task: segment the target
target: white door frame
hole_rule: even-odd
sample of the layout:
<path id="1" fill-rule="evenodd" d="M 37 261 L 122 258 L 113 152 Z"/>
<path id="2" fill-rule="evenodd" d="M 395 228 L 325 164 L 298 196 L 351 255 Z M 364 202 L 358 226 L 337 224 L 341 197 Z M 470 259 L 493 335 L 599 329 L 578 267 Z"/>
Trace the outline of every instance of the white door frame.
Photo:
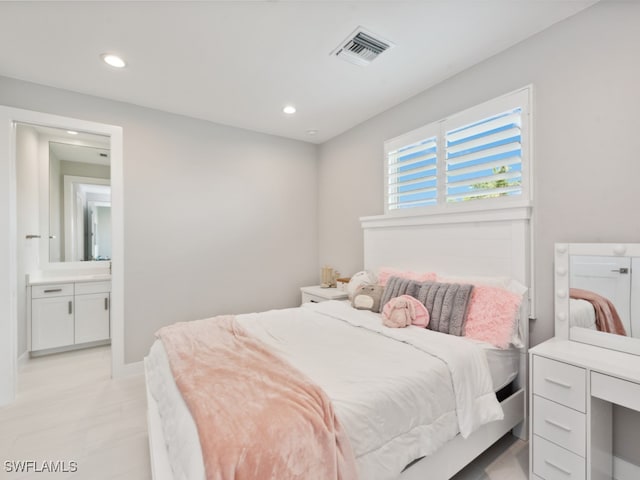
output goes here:
<path id="1" fill-rule="evenodd" d="M 92 122 L 44 113 L 2 106 L 0 104 L 0 233 L 0 255 L 0 407 L 15 400 L 17 375 L 17 247 L 16 152 L 16 123 L 24 123 L 56 128 L 93 133 L 110 137 L 112 205 L 112 268 L 111 313 L 112 377 L 124 376 L 127 372 L 124 354 L 124 241 L 123 230 L 124 226 L 123 195 L 123 132 L 121 127 Z"/>
<path id="2" fill-rule="evenodd" d="M 77 252 L 76 248 L 76 233 L 74 227 L 74 219 L 76 216 L 75 212 L 76 208 L 75 200 L 78 187 L 78 184 L 103 185 L 111 185 L 110 179 L 105 179 L 90 177 L 85 177 L 69 175 L 64 175 L 63 183 L 64 185 L 64 225 L 65 243 L 64 248 L 65 256 L 65 260 L 74 257 L 73 253 Z M 92 253 L 90 258 L 93 258 Z"/>

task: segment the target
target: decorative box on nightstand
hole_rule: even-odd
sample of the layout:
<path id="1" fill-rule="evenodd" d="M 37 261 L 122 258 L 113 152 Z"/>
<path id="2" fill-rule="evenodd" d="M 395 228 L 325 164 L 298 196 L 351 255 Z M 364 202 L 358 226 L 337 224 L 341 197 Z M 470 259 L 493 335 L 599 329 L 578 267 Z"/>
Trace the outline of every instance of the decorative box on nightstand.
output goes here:
<path id="1" fill-rule="evenodd" d="M 301 287 L 301 301 L 303 304 L 308 302 L 317 303 L 330 300 L 344 300 L 348 298 L 348 294 L 347 293 L 336 288 L 323 288 L 319 286 L 310 286 L 306 287 Z"/>

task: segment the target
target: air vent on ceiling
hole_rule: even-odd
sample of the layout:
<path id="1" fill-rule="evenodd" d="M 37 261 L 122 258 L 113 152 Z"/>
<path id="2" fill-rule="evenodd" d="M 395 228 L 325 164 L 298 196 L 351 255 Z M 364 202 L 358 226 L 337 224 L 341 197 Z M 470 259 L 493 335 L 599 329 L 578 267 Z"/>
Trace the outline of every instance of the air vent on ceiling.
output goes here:
<path id="1" fill-rule="evenodd" d="M 395 45 L 391 42 L 385 40 L 366 30 L 359 26 L 351 35 L 334 50 L 331 54 L 351 63 L 362 66 L 368 65 L 383 52 Z"/>

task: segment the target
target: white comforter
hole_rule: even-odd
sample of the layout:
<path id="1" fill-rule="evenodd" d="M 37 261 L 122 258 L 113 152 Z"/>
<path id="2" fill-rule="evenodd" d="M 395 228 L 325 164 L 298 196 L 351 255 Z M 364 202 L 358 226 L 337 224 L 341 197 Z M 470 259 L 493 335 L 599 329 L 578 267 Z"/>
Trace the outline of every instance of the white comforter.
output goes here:
<path id="1" fill-rule="evenodd" d="M 482 424 L 502 418 L 502 411 L 492 390 L 492 382 L 483 349 L 463 338 L 447 335 L 416 327 L 390 329 L 383 326 L 379 315 L 354 309 L 346 302 L 323 302 L 318 304 L 307 304 L 300 308 L 237 316 L 243 327 L 269 345 L 324 389 L 333 401 L 337 415 L 350 437 L 362 480 L 383 480 L 396 478 L 406 465 L 417 458 L 434 453 L 441 446 L 459 433 L 466 437 Z M 147 361 L 151 367 L 147 382 L 158 405 L 175 479 L 204 479 L 204 472 L 195 425 L 172 379 L 165 353 L 160 342 L 155 342 Z"/>

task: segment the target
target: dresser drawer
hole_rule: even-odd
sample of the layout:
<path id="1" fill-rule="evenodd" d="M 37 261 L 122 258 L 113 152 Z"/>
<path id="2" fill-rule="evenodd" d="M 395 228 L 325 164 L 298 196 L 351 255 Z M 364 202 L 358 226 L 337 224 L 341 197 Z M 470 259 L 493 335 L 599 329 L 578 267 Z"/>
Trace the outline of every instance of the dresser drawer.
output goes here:
<path id="1" fill-rule="evenodd" d="M 533 359 L 533 392 L 537 395 L 567 406 L 584 413 L 586 410 L 586 373 L 585 369 L 549 359 L 534 354 Z"/>
<path id="2" fill-rule="evenodd" d="M 534 394 L 533 401 L 533 433 L 544 438 L 581 456 L 585 457 L 586 445 L 586 415 L 569 408 L 538 396 Z"/>
<path id="3" fill-rule="evenodd" d="M 546 480 L 582 480 L 586 479 L 586 462 L 584 458 L 546 440 L 536 435 L 533 435 L 533 472 L 540 477 Z"/>
<path id="4" fill-rule="evenodd" d="M 600 398 L 609 402 L 617 404 L 636 411 L 640 411 L 640 384 L 595 372 L 591 372 L 591 395 L 595 397 Z"/>
<path id="5" fill-rule="evenodd" d="M 42 298 L 74 295 L 74 283 L 68 284 L 59 284 L 43 285 L 31 286 L 32 298 Z"/>

